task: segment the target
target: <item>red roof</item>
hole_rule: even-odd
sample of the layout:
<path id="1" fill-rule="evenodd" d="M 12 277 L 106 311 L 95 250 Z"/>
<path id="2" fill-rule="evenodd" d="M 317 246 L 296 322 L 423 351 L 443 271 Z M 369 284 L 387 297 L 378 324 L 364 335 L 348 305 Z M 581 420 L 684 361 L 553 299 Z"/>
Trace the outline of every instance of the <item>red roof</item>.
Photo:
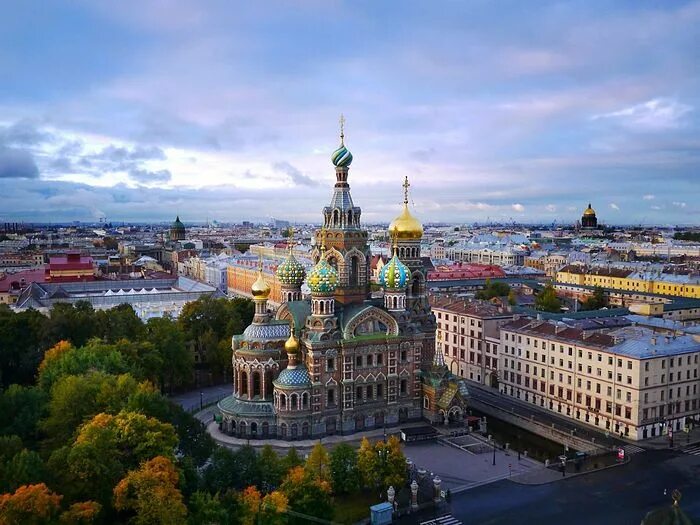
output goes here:
<path id="1" fill-rule="evenodd" d="M 52 256 L 49 260 L 49 271 L 72 270 L 85 269 L 90 271 L 93 267 L 93 258 L 89 256 L 85 256 L 78 254 L 70 253 L 64 256 Z"/>
<path id="2" fill-rule="evenodd" d="M 41 283 L 45 282 L 45 271 L 44 266 L 36 269 L 27 270 L 7 275 L 0 279 L 0 292 L 7 292 L 14 289 L 18 290 L 22 287 L 30 284 L 33 282 Z"/>
<path id="3" fill-rule="evenodd" d="M 427 277 L 428 281 L 454 280 L 473 279 L 496 278 L 502 278 L 507 277 L 505 273 L 499 266 L 491 265 L 463 263 L 459 263 L 452 265 L 440 265 L 435 267 L 435 270 L 429 271 Z"/>

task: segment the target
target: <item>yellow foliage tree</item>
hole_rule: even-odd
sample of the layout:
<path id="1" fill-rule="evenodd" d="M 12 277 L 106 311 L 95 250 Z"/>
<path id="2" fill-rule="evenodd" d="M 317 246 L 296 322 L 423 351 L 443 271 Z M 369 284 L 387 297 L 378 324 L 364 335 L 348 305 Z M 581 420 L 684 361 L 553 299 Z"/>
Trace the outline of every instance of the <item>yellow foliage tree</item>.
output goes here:
<path id="1" fill-rule="evenodd" d="M 39 366 L 39 371 L 40 373 L 53 361 L 57 360 L 62 355 L 72 349 L 73 347 L 70 342 L 63 340 L 57 343 L 52 347 L 45 352 L 44 357 L 42 361 Z"/>
<path id="2" fill-rule="evenodd" d="M 85 502 L 81 502 L 71 505 L 68 510 L 62 513 L 60 517 L 60 522 L 63 524 L 82 524 L 87 525 L 95 522 L 100 512 L 102 507 L 99 503 L 92 501 L 87 501 Z"/>
<path id="3" fill-rule="evenodd" d="M 13 525 L 18 524 L 37 525 L 49 522 L 54 519 L 59 512 L 62 496 L 53 492 L 43 483 L 20 486 L 13 494 L 0 494 L 0 525 Z"/>
<path id="4" fill-rule="evenodd" d="M 136 513 L 133 522 L 139 525 L 176 525 L 186 523 L 187 515 L 187 510 L 183 502 L 183 497 L 177 486 L 179 479 L 178 473 L 171 460 L 160 455 L 142 464 L 140 468 L 129 472 L 125 478 L 120 481 L 114 489 L 114 505 L 116 509 L 121 511 L 130 510 Z"/>

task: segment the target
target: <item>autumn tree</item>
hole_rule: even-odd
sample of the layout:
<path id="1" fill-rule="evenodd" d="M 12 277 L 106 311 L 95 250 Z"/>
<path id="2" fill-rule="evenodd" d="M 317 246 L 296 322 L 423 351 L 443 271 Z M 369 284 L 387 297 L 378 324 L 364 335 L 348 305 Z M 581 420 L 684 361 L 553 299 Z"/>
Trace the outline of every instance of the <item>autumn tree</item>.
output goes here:
<path id="1" fill-rule="evenodd" d="M 67 525 L 88 525 L 96 522 L 100 514 L 102 507 L 99 503 L 92 501 L 73 503 L 69 508 L 60 515 L 60 523 Z"/>
<path id="2" fill-rule="evenodd" d="M 174 525 L 187 523 L 187 509 L 184 505 L 182 495 L 177 487 L 179 478 L 177 470 L 170 459 L 162 456 L 157 456 L 141 465 L 137 470 L 130 471 L 114 488 L 114 507 L 120 511 L 130 511 L 134 513 L 132 522 L 139 525 Z"/>
<path id="3" fill-rule="evenodd" d="M 309 475 L 320 482 L 330 480 L 329 465 L 329 457 L 325 448 L 319 443 L 317 443 L 310 452 L 305 465 L 305 469 L 308 474 Z"/>
<path id="4" fill-rule="evenodd" d="M 14 493 L 0 495 L 0 524 L 15 525 L 13 524 L 34 525 L 49 523 L 57 517 L 60 510 L 62 496 L 53 492 L 43 483 L 29 485 L 20 486 Z"/>
<path id="5" fill-rule="evenodd" d="M 320 482 L 309 475 L 303 467 L 296 467 L 289 471 L 279 489 L 287 498 L 291 510 L 298 513 L 323 519 L 331 519 L 333 515 L 333 510 L 330 492 L 330 484 L 324 480 Z M 304 524 L 309 522 L 303 518 L 292 516 L 289 520 L 289 524 Z"/>

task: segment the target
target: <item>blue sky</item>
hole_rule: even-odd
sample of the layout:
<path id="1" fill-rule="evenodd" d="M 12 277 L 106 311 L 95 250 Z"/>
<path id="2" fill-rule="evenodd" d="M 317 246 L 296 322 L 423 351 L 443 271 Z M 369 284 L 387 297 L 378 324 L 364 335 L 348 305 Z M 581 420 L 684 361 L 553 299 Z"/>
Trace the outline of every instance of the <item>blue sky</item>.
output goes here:
<path id="1" fill-rule="evenodd" d="M 169 220 L 178 212 L 185 221 L 284 218 L 307 222 L 320 220 L 320 209 L 330 197 L 335 174 L 329 159 L 338 142 L 338 116 L 345 113 L 347 144 L 354 156 L 350 177 L 353 195 L 367 222 L 389 221 L 400 209 L 402 177 L 411 177 L 415 214 L 425 221 L 463 222 L 497 220 L 572 222 L 591 200 L 601 220 L 609 223 L 700 224 L 700 2 L 591 1 L 571 2 L 474 1 L 398 2 L 311 0 L 292 2 L 83 1 L 63 2 L 17 2 L 4 4 L 0 29 L 0 220 L 54 221 L 75 220 Z"/>

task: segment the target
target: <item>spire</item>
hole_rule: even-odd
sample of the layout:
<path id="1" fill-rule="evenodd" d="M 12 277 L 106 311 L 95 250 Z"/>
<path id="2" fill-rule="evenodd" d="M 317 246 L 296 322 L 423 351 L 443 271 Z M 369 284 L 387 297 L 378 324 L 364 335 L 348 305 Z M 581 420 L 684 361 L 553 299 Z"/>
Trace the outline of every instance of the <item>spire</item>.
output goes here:
<path id="1" fill-rule="evenodd" d="M 439 368 L 446 367 L 446 363 L 445 362 L 443 353 L 441 349 L 442 348 L 437 348 L 434 354 L 433 363 L 434 367 Z"/>
<path id="2" fill-rule="evenodd" d="M 405 176 L 405 179 L 403 184 L 404 192 L 404 205 L 406 205 L 407 206 L 409 201 L 408 197 L 408 193 L 410 185 L 409 181 L 408 180 L 408 176 Z"/>
<path id="3" fill-rule="evenodd" d="M 341 113 L 339 120 L 340 128 L 340 134 L 341 146 L 345 145 L 344 144 L 344 130 L 345 118 L 343 114 Z"/>

